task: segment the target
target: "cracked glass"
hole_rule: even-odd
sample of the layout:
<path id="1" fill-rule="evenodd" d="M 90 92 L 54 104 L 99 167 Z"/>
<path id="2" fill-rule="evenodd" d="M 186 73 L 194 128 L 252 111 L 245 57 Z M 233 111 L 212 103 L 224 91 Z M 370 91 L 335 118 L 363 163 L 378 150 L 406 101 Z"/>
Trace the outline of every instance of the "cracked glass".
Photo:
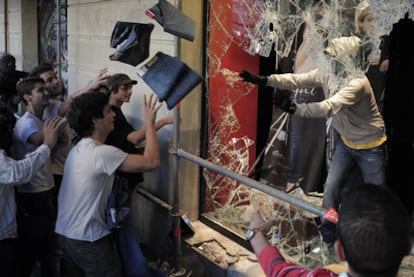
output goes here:
<path id="1" fill-rule="evenodd" d="M 208 142 L 206 159 L 213 163 L 238 174 L 251 177 L 252 171 L 262 169 L 257 167 L 255 137 L 249 133 L 242 118 L 245 114 L 236 111 L 243 99 L 257 93 L 256 86 L 242 81 L 237 70 L 232 67 L 232 61 L 226 61 L 228 54 L 236 48 L 242 51 L 247 60 L 253 57 L 267 58 L 275 57 L 275 72 L 282 58 L 289 58 L 301 25 L 306 22 L 304 51 L 313 59 L 323 74 L 330 76 L 329 88 L 333 91 L 342 83 L 341 74 L 333 65 L 335 58 L 323 52 L 334 38 L 356 36 L 354 15 L 359 1 L 347 0 L 325 1 L 285 0 L 229 0 L 225 1 L 209 0 L 209 9 L 207 44 L 208 78 L 218 80 L 216 83 L 209 82 L 208 103 L 209 107 Z M 276 220 L 277 224 L 273 227 L 268 236 L 272 244 L 276 244 L 289 260 L 308 267 L 320 266 L 335 262 L 335 254 L 324 246 L 317 230 L 318 217 L 312 214 L 208 169 L 203 169 L 205 185 L 205 207 L 204 216 L 218 223 L 243 238 L 249 226 L 249 214 L 252 209 L 259 209 L 267 220 Z M 408 0 L 400 0 L 392 1 L 370 0 L 370 8 L 374 17 L 370 26 L 370 32 L 363 37 L 363 50 L 369 46 L 370 55 L 380 55 L 381 51 L 380 46 L 382 38 L 390 34 L 393 25 L 406 15 L 414 15 L 413 4 Z M 285 124 L 286 118 L 274 107 L 272 122 L 264 152 L 264 158 L 267 162 L 260 166 L 268 166 L 273 173 L 261 177 L 261 182 L 279 188 L 275 182 L 282 179 L 281 172 L 285 164 L 286 133 L 280 126 Z M 299 187 L 291 192 L 295 197 L 319 206 L 322 202 L 322 194 L 315 192 L 304 193 Z M 349 74 L 359 74 L 356 70 L 356 65 L 362 66 L 363 70 L 368 71 L 369 64 L 362 65 L 362 59 L 340 60 L 342 65 L 341 69 Z M 309 2 L 319 2 L 313 7 Z M 235 58 L 234 63 L 243 63 Z"/>

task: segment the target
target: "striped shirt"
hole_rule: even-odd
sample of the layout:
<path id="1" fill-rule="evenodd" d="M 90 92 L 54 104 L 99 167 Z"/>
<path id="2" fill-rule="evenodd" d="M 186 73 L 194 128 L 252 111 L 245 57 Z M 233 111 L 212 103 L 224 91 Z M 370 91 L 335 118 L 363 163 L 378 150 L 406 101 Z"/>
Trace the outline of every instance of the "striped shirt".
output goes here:
<path id="1" fill-rule="evenodd" d="M 322 268 L 318 268 L 310 270 L 293 263 L 287 263 L 277 248 L 272 246 L 268 246 L 261 251 L 258 257 L 258 260 L 267 277 L 318 277 L 337 277 L 337 274 L 327 269 Z"/>
<path id="2" fill-rule="evenodd" d="M 34 151 L 26 155 L 24 159 L 17 161 L 7 156 L 4 150 L 0 150 L 0 230 L 0 240 L 17 237 L 16 208 L 14 189 L 13 185 L 19 185 L 28 182 L 32 177 L 45 163 L 48 159 L 51 151 L 48 146 L 43 144 Z"/>

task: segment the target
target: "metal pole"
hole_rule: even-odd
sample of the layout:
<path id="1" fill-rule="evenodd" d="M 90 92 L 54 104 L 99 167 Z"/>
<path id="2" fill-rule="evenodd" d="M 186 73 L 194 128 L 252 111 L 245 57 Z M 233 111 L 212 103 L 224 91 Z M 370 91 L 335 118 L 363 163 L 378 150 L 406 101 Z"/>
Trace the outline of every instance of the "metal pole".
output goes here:
<path id="1" fill-rule="evenodd" d="M 157 197 L 153 195 L 149 192 L 142 188 L 137 187 L 136 191 L 143 196 L 151 201 L 152 201 L 162 207 L 170 211 L 174 208 L 173 207 L 167 203 Z"/>
<path id="2" fill-rule="evenodd" d="M 195 163 L 201 166 L 212 170 L 222 174 L 228 177 L 236 180 L 248 186 L 256 189 L 273 196 L 279 199 L 288 203 L 296 206 L 304 210 L 320 216 L 322 216 L 326 210 L 322 208 L 309 203 L 303 200 L 294 197 L 284 192 L 262 184 L 254 180 L 233 172 L 216 165 L 210 162 L 200 158 L 181 149 L 176 148 L 178 150 L 172 154 L 179 156 Z M 138 188 L 137 191 L 144 196 L 155 203 L 165 208 L 170 211 L 174 208 L 173 207 L 141 188 Z M 414 247 L 413 247 L 410 254 L 412 256 L 414 256 Z M 182 274 L 178 275 L 176 273 L 172 276 L 181 276 Z"/>
<path id="3" fill-rule="evenodd" d="M 174 189 L 173 194 L 173 202 L 171 215 L 173 218 L 174 250 L 175 248 L 174 264 L 174 268 L 178 275 L 182 271 L 181 264 L 182 257 L 181 240 L 180 202 L 179 198 L 180 194 L 179 175 L 179 155 L 174 155 L 172 159 L 172 184 Z M 176 152 L 179 146 L 179 120 L 180 116 L 179 111 L 179 107 L 174 108 L 173 139 L 173 152 Z"/>
<path id="4" fill-rule="evenodd" d="M 174 276 L 180 276 L 185 274 L 185 271 L 182 267 L 181 229 L 180 212 L 180 195 L 179 170 L 179 157 L 175 154 L 172 159 L 172 186 L 174 190 L 173 193 L 173 202 L 171 215 L 173 219 L 173 224 L 174 246 L 175 251 L 174 260 L 174 267 L 175 269 Z M 180 119 L 179 105 L 174 108 L 173 136 L 173 152 L 176 152 L 179 146 L 179 117 Z M 180 47 L 178 38 L 176 36 L 176 56 L 179 56 L 180 52 Z M 176 5 L 177 9 L 181 10 L 181 4 L 180 0 L 176 0 Z"/>
<path id="5" fill-rule="evenodd" d="M 61 0 L 56 0 L 56 14 L 57 18 L 56 31 L 56 41 L 57 39 L 56 46 L 56 56 L 57 69 L 58 77 L 61 82 L 62 78 L 62 69 L 61 60 L 62 62 L 61 53 L 61 28 Z"/>
<path id="6" fill-rule="evenodd" d="M 210 162 L 196 156 L 185 151 L 181 149 L 178 149 L 176 154 L 201 166 L 215 171 L 224 175 L 240 182 L 248 186 L 256 189 L 273 196 L 281 200 L 291 204 L 316 215 L 323 216 L 326 210 L 322 207 L 316 206 L 303 200 L 296 198 L 284 192 L 263 184 L 257 181 L 223 168 Z"/>
<path id="7" fill-rule="evenodd" d="M 4 0 L 4 52 L 7 53 L 8 51 L 8 0 Z"/>

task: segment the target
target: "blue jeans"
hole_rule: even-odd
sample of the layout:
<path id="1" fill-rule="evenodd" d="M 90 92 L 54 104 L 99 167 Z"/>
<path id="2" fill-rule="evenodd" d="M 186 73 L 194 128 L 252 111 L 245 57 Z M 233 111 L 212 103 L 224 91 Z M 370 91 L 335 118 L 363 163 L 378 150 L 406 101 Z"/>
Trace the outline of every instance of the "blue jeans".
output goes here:
<path id="1" fill-rule="evenodd" d="M 347 179 L 355 165 L 358 165 L 361 171 L 363 182 L 375 185 L 385 185 L 385 144 L 370 149 L 362 150 L 357 150 L 347 147 L 339 137 L 335 150 L 325 184 L 323 199 L 323 208 L 334 207 L 337 211 L 340 203 L 340 194 L 347 180 Z M 325 242 L 330 242 L 336 238 L 334 225 L 323 219 L 321 229 L 330 229 L 327 231 L 325 230 L 321 232 Z M 328 227 L 324 226 L 331 225 Z M 332 238 L 327 237 L 332 236 Z"/>
<path id="2" fill-rule="evenodd" d="M 164 31 L 185 39 L 190 41 L 194 41 L 195 26 L 195 22 L 166 0 L 161 0 L 155 5 L 149 9 L 153 14 L 154 18 L 160 25 L 164 27 Z"/>
<path id="3" fill-rule="evenodd" d="M 139 244 L 134 234 L 130 224 L 128 222 L 119 229 L 113 231 L 113 233 L 123 266 L 123 269 L 125 277 L 167 277 L 166 274 L 150 267 L 147 262 L 142 252 Z"/>
<path id="4" fill-rule="evenodd" d="M 170 56 L 161 52 L 157 52 L 155 56 L 137 72 L 138 74 L 144 81 L 155 93 L 159 97 L 159 101 L 164 101 L 172 90 L 183 72 L 185 65 L 182 61 L 175 57 Z"/>
<path id="5" fill-rule="evenodd" d="M 137 71 L 137 73 L 154 92 L 159 97 L 159 101 L 166 101 L 168 109 L 172 109 L 194 88 L 204 80 L 202 78 L 198 73 L 194 71 L 183 62 L 176 57 L 172 57 L 161 52 L 157 52 L 155 56 Z"/>
<path id="6" fill-rule="evenodd" d="M 189 93 L 203 80 L 201 76 L 185 64 L 183 72 L 174 87 L 172 92 L 168 96 L 166 100 L 167 108 L 171 110 L 173 108 Z"/>

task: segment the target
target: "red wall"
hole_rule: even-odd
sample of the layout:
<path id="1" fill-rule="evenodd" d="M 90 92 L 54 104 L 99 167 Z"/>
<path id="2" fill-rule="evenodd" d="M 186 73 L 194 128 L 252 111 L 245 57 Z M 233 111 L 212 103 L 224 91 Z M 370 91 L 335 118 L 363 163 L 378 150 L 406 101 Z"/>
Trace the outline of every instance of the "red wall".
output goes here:
<path id="1" fill-rule="evenodd" d="M 244 51 L 239 45 L 249 42 L 234 33 L 241 27 L 238 23 L 237 12 L 238 7 L 234 7 L 236 0 L 232 2 L 227 0 L 221 1 L 216 0 L 210 2 L 210 17 L 208 39 L 208 66 L 209 118 L 210 133 L 209 134 L 209 152 L 212 148 L 211 142 L 214 138 L 215 142 L 220 141 L 223 145 L 227 145 L 232 138 L 241 138 L 245 136 L 256 142 L 257 106 L 257 88 L 238 80 L 237 73 L 244 69 L 254 72 L 258 72 L 259 66 L 259 56 L 253 56 Z M 234 133 L 231 127 L 219 128 L 220 132 L 218 135 L 215 126 L 219 126 L 224 121 L 226 110 L 222 108 L 232 103 L 235 115 L 241 127 Z M 227 201 L 228 190 L 235 188 L 230 186 L 227 188 L 215 188 L 222 191 L 215 195 L 215 199 L 211 199 L 211 195 L 206 195 L 207 210 L 213 209 L 211 201 L 216 201 L 223 204 Z M 256 144 L 249 147 L 249 162 L 251 166 L 254 163 L 256 155 Z M 221 161 L 219 165 L 225 167 L 230 157 L 224 153 L 221 153 L 219 159 Z M 217 152 L 208 154 L 208 159 L 217 165 L 217 158 L 213 159 Z M 227 82 L 228 78 L 223 73 L 223 69 L 227 72 L 232 72 L 231 82 Z"/>

